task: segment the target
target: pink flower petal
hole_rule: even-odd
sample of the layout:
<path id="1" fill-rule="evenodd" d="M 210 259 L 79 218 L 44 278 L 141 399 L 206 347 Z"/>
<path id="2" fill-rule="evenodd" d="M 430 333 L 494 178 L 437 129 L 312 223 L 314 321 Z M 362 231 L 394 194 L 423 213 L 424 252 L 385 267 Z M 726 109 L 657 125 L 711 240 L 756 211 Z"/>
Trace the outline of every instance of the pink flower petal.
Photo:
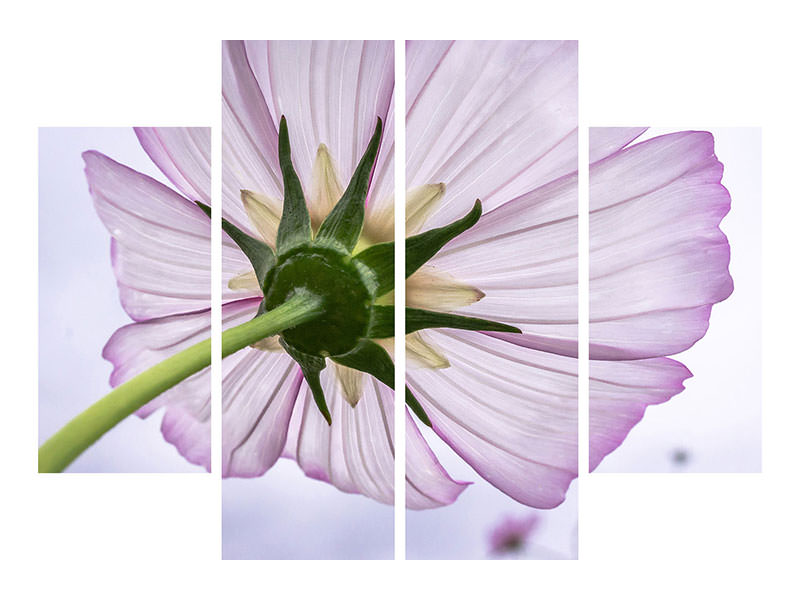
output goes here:
<path id="1" fill-rule="evenodd" d="M 257 80 L 272 119 L 277 124 L 281 116 L 285 114 L 289 127 L 295 168 L 308 196 L 313 160 L 320 142 L 327 145 L 343 181 L 348 181 L 368 143 L 379 117 L 386 123 L 394 85 L 394 49 L 392 41 L 325 41 L 303 42 L 277 41 L 247 41 L 246 46 L 247 59 Z M 381 175 L 387 168 L 387 157 L 393 150 L 393 130 L 387 126 L 374 177 L 376 185 L 371 194 L 392 195 L 394 186 Z"/>
<path id="2" fill-rule="evenodd" d="M 728 270 L 730 251 L 727 239 L 718 226 L 730 205 L 730 195 L 721 184 L 722 166 L 715 158 L 712 135 L 702 132 L 683 132 L 655 138 L 622 150 L 590 167 L 590 338 L 592 359 L 636 359 L 669 355 L 686 349 L 703 336 L 707 328 L 711 305 L 724 299 L 732 292 L 733 286 Z"/>
<path id="3" fill-rule="evenodd" d="M 577 365 L 574 359 L 528 349 L 475 332 L 442 331 L 428 331 L 430 338 L 446 355 L 451 364 L 449 368 L 436 370 L 426 369 L 410 370 L 407 377 L 409 385 L 430 417 L 435 431 L 447 443 L 485 479 L 519 502 L 539 508 L 553 508 L 562 502 L 569 484 L 577 475 Z"/>
<path id="4" fill-rule="evenodd" d="M 211 472 L 210 453 L 210 417 L 198 418 L 198 414 L 193 410 L 181 405 L 169 405 L 166 410 L 161 425 L 161 431 L 166 441 L 175 446 L 179 453 L 191 463 L 204 466 L 207 471 Z M 204 370 L 203 379 L 206 388 L 210 389 L 210 370 Z M 210 394 L 206 402 L 210 404 Z"/>
<path id="5" fill-rule="evenodd" d="M 293 419 L 295 436 L 287 442 L 286 455 L 293 456 L 307 476 L 327 482 L 348 493 L 360 493 L 386 504 L 393 504 L 393 477 L 392 406 L 387 403 L 390 393 L 383 394 L 378 387 L 383 385 L 370 378 L 365 378 L 362 396 L 356 407 L 350 407 L 339 390 L 331 365 L 322 372 L 322 383 L 333 425 L 326 424 L 315 404 L 307 383 L 303 383 L 297 410 Z"/>
<path id="6" fill-rule="evenodd" d="M 369 376 L 364 377 L 364 394 L 354 409 L 343 399 L 330 365 L 322 374 L 323 386 L 333 422 L 329 427 L 317 409 L 307 385 L 303 383 L 300 400 L 296 405 L 283 456 L 294 459 L 308 476 L 334 485 L 342 491 L 361 494 L 387 504 L 393 503 L 394 443 L 393 392 Z M 451 504 L 468 484 L 455 481 L 447 474 L 430 449 L 407 412 L 407 507 L 413 509 L 431 508 Z"/>
<path id="7" fill-rule="evenodd" d="M 525 335 L 497 335 L 515 344 L 572 356 L 577 356 L 577 178 L 574 173 L 513 200 L 485 214 L 475 226 L 449 244 L 429 263 L 461 281 L 476 287 L 486 294 L 480 301 L 454 312 L 517 325 Z"/>
<path id="8" fill-rule="evenodd" d="M 112 236 L 112 260 L 120 291 L 121 302 L 127 313 L 136 321 L 205 309 L 210 305 L 210 227 L 208 219 L 199 207 L 153 179 L 130 169 L 95 151 L 83 153 L 89 187 L 98 215 Z"/>
<path id="9" fill-rule="evenodd" d="M 111 362 L 114 367 L 109 379 L 110 386 L 116 387 L 147 369 L 194 344 L 210 337 L 210 308 L 203 311 L 148 320 L 125 325 L 114 332 L 103 349 L 103 357 Z M 165 404 L 170 395 L 183 395 L 175 392 L 183 383 L 152 400 L 137 413 L 144 418 Z"/>
<path id="10" fill-rule="evenodd" d="M 407 135 L 408 144 L 407 190 L 427 184 L 444 183 L 448 186 L 441 206 L 425 228 L 444 225 L 463 215 L 477 198 L 490 210 L 541 185 L 577 169 L 577 42 L 509 42 L 456 42 L 445 46 L 440 42 L 408 42 Z"/>
<path id="11" fill-rule="evenodd" d="M 603 458 L 621 444 L 632 427 L 641 420 L 648 405 L 664 402 L 684 389 L 683 381 L 692 375 L 685 366 L 674 360 L 666 358 L 657 358 L 632 361 L 590 361 L 590 470 L 594 470 Z"/>
<path id="12" fill-rule="evenodd" d="M 283 197 L 282 175 L 278 166 L 278 138 L 276 122 L 268 111 L 264 98 L 247 57 L 244 41 L 225 41 L 222 48 L 223 144 L 222 154 L 223 204 L 223 215 L 243 230 L 254 233 L 241 201 L 240 194 L 243 189 L 278 199 Z"/>
<path id="13" fill-rule="evenodd" d="M 381 146 L 374 170 L 367 199 L 366 217 L 365 221 L 369 222 L 375 219 L 377 214 L 383 215 L 388 214 L 393 214 L 394 200 L 394 96 L 392 95 L 385 121 Z M 340 173 L 340 177 L 348 178 L 352 173 Z"/>
<path id="14" fill-rule="evenodd" d="M 589 162 L 592 163 L 599 161 L 619 151 L 641 135 L 648 129 L 645 127 L 603 127 L 599 128 L 591 128 L 589 140 Z"/>
<path id="15" fill-rule="evenodd" d="M 440 463 L 422 435 L 410 413 L 406 409 L 406 507 L 412 509 L 426 509 L 444 506 L 452 504 L 471 482 L 454 481 Z"/>
<path id="16" fill-rule="evenodd" d="M 302 375 L 297 364 L 284 352 L 266 352 L 254 349 L 245 349 L 223 359 L 223 410 L 222 415 L 223 477 L 256 477 L 266 472 L 280 456 L 284 448 L 290 417 L 302 383 Z"/>
<path id="17" fill-rule="evenodd" d="M 138 139 L 151 159 L 176 187 L 188 198 L 210 204 L 211 150 L 211 128 L 177 128 L 168 127 L 164 128 L 135 128 Z"/>

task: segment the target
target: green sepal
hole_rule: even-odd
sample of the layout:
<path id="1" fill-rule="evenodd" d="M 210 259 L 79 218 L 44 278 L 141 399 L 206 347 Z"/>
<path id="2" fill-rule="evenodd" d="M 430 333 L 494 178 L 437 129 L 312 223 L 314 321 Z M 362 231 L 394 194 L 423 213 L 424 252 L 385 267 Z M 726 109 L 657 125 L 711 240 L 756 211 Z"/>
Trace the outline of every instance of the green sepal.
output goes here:
<path id="1" fill-rule="evenodd" d="M 481 216 L 482 210 L 480 200 L 476 200 L 474 206 L 466 216 L 448 225 L 427 231 L 406 239 L 406 279 L 430 259 L 448 242 L 476 224 Z"/>
<path id="2" fill-rule="evenodd" d="M 375 339 L 394 337 L 394 312 L 395 308 L 394 305 L 373 305 L 370 310 L 370 320 L 367 333 L 367 337 Z"/>
<path id="3" fill-rule="evenodd" d="M 394 364 L 389 354 L 383 347 L 369 340 L 362 340 L 354 349 L 345 354 L 331 357 L 336 363 L 370 374 L 394 390 Z M 406 403 L 412 411 L 426 425 L 431 426 L 430 420 L 422 407 L 406 386 Z"/>
<path id="4" fill-rule="evenodd" d="M 263 290 L 266 277 L 270 270 L 275 265 L 276 259 L 275 255 L 271 247 L 262 241 L 247 234 L 231 223 L 223 218 L 222 221 L 222 228 L 227 233 L 247 257 L 255 271 L 259 287 Z M 195 203 L 211 218 L 211 208 L 202 202 L 197 201 Z"/>
<path id="5" fill-rule="evenodd" d="M 365 152 L 356 168 L 348 185 L 341 198 L 322 223 L 313 242 L 318 245 L 342 245 L 349 254 L 355 247 L 360 236 L 364 220 L 366 198 L 373 168 L 377 157 L 382 131 L 382 120 L 378 118 L 374 133 Z"/>
<path id="6" fill-rule="evenodd" d="M 489 331 L 515 333 L 522 333 L 519 328 L 506 324 L 488 320 L 446 313 L 442 313 L 406 307 L 406 318 L 405 333 L 409 334 L 419 330 L 431 328 L 446 328 L 477 331 Z M 372 338 L 388 338 L 394 336 L 394 305 L 372 305 L 370 313 L 370 320 L 367 337 Z"/>
<path id="7" fill-rule="evenodd" d="M 408 387 L 406 387 L 406 404 L 411 410 L 423 423 L 429 427 L 432 427 L 432 423 L 422 407 L 412 393 Z"/>
<path id="8" fill-rule="evenodd" d="M 281 171 L 283 175 L 284 193 L 283 210 L 277 233 L 276 248 L 277 255 L 281 257 L 294 248 L 311 242 L 312 234 L 310 219 L 301 184 L 292 164 L 290 145 L 286 120 L 282 115 L 279 132 L 279 160 Z"/>
<path id="9" fill-rule="evenodd" d="M 312 355 L 299 351 L 284 341 L 281 336 L 280 343 L 286 351 L 300 366 L 304 377 L 310 388 L 315 402 L 318 408 L 328 424 L 331 425 L 332 421 L 322 388 L 319 375 L 326 365 L 324 358 Z"/>
<path id="10" fill-rule="evenodd" d="M 488 320 L 445 313 L 441 313 L 406 307 L 406 335 L 422 329 L 433 328 L 447 328 L 478 331 L 487 331 L 517 333 L 521 333 L 520 329 L 514 326 Z"/>
<path id="11" fill-rule="evenodd" d="M 354 349 L 344 354 L 330 357 L 336 362 L 343 365 L 372 375 L 390 387 L 394 389 L 394 364 L 389 354 L 383 347 L 369 340 L 361 340 Z"/>
<path id="12" fill-rule="evenodd" d="M 369 269 L 368 276 L 372 284 L 374 297 L 379 297 L 393 290 L 394 288 L 394 257 L 395 249 L 394 242 L 387 242 L 376 244 L 368 247 L 353 258 L 354 263 L 362 265 Z"/>

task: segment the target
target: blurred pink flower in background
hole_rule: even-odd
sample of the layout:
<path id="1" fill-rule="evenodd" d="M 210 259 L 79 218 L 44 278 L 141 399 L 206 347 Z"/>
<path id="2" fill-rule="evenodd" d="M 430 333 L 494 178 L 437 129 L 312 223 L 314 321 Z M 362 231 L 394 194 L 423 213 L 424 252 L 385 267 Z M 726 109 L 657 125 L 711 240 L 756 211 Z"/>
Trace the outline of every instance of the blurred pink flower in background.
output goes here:
<path id="1" fill-rule="evenodd" d="M 529 539 L 541 523 L 539 515 L 533 513 L 523 516 L 505 516 L 491 531 L 489 537 L 489 548 L 490 554 L 497 556 L 516 554 L 523 552 Z"/>
<path id="2" fill-rule="evenodd" d="M 407 47 L 407 230 L 409 234 L 444 225 L 467 213 L 478 197 L 486 214 L 407 281 L 408 305 L 495 320 L 519 326 L 523 334 L 436 330 L 408 336 L 409 384 L 432 421 L 434 431 L 487 481 L 519 502 L 544 509 L 560 504 L 577 469 L 577 42 L 408 42 Z M 628 147 L 638 130 L 611 130 L 591 136 L 591 306 L 592 466 L 620 443 L 646 406 L 676 394 L 687 371 L 678 363 L 661 357 L 687 347 L 704 333 L 711 305 L 728 295 L 727 244 L 717 226 L 727 207 L 710 136 L 692 132 Z M 277 159 L 277 122 L 286 114 L 296 171 L 303 185 L 313 224 L 319 225 L 353 170 L 379 116 L 387 124 L 368 196 L 363 244 L 375 243 L 393 238 L 393 44 L 389 42 L 225 42 L 223 49 L 223 216 L 248 233 L 273 244 L 283 189 Z M 180 194 L 95 152 L 85 153 L 87 175 L 98 212 L 111 234 L 113 262 L 125 311 L 137 322 L 114 333 L 103 354 L 114 363 L 113 386 L 210 334 L 210 229 L 208 219 L 192 201 L 210 202 L 210 142 L 208 129 L 137 129 L 143 147 Z M 307 475 L 388 504 L 393 501 L 393 392 L 372 377 L 328 366 L 321 374 L 334 425 L 325 424 L 296 363 L 268 340 L 223 360 L 223 476 L 253 477 L 265 473 L 281 455 L 294 459 Z M 140 410 L 143 417 L 165 406 L 162 432 L 189 461 L 209 467 L 210 382 L 207 370 L 184 381 Z M 407 410 L 407 504 L 413 509 L 451 504 L 468 484 L 451 479 L 434 455 Z M 223 233 L 223 329 L 253 318 L 261 298 L 247 259 Z"/>

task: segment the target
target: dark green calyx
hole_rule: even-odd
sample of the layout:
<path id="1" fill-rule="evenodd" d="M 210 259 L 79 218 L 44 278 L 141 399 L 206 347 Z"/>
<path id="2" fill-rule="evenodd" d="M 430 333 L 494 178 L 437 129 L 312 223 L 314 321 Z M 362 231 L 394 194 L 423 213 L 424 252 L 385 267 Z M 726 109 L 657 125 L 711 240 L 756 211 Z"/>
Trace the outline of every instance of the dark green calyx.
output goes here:
<path id="1" fill-rule="evenodd" d="M 279 129 L 278 154 L 284 189 L 283 208 L 275 242 L 275 252 L 265 241 L 255 238 L 223 218 L 223 229 L 250 260 L 263 296 L 257 315 L 277 309 L 295 296 L 306 292 L 321 300 L 320 316 L 280 332 L 280 344 L 300 367 L 318 408 L 329 425 L 331 420 L 320 377 L 329 358 L 339 364 L 372 376 L 390 387 L 394 387 L 394 364 L 388 352 L 372 340 L 394 337 L 394 306 L 385 304 L 394 287 L 394 241 L 372 245 L 353 255 L 363 229 L 366 201 L 382 138 L 383 124 L 378 117 L 374 132 L 342 196 L 322 222 L 314 238 L 303 189 L 292 162 L 288 124 L 282 116 Z M 470 212 L 451 224 L 415 235 L 406 240 L 405 277 L 409 277 L 453 239 L 476 224 L 483 212 L 479 200 Z M 516 327 L 482 319 L 406 308 L 406 334 L 429 328 L 451 328 L 482 331 L 520 332 Z M 406 406 L 425 424 L 431 427 L 431 421 L 420 403 L 406 386 L 405 392 Z M 205 204 L 197 203 L 210 217 L 211 211 Z"/>
<path id="2" fill-rule="evenodd" d="M 283 332 L 282 337 L 291 346 L 305 353 L 320 356 L 343 354 L 353 349 L 366 334 L 369 323 L 370 309 L 373 298 L 349 256 L 331 249 L 310 246 L 302 248 L 282 259 L 271 273 L 266 287 L 265 308 L 269 311 L 285 302 L 302 288 L 323 298 L 324 316 Z"/>

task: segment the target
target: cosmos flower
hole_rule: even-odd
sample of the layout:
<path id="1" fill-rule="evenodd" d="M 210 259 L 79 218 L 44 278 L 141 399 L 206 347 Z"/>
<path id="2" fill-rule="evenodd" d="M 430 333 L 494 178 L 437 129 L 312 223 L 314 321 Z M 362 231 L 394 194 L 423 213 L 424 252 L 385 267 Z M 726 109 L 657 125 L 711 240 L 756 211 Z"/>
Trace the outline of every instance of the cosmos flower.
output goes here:
<path id="1" fill-rule="evenodd" d="M 528 539 L 540 524 L 540 516 L 534 513 L 519 517 L 505 516 L 491 531 L 489 537 L 489 548 L 490 554 L 497 556 L 519 553 L 524 550 Z"/>
<path id="2" fill-rule="evenodd" d="M 407 44 L 407 234 L 427 232 L 462 218 L 480 197 L 485 212 L 475 225 L 452 240 L 406 281 L 408 307 L 513 324 L 523 333 L 430 329 L 407 336 L 408 384 L 437 433 L 486 480 L 520 502 L 543 509 L 559 505 L 577 469 L 577 44 L 573 42 L 421 43 Z M 311 228 L 316 232 L 344 190 L 373 134 L 376 117 L 385 124 L 366 202 L 364 227 L 355 249 L 373 246 L 393 238 L 393 44 L 384 42 L 345 43 L 229 42 L 223 46 L 223 216 L 232 226 L 269 245 L 275 245 L 284 197 L 277 138 L 282 114 L 289 123 L 293 165 L 307 201 Z M 209 204 L 209 134 L 204 129 L 137 129 L 143 147 L 180 194 L 97 153 L 86 153 L 87 175 L 98 213 L 112 234 L 113 261 L 124 308 L 136 322 L 114 333 L 103 353 L 114 365 L 113 386 L 210 334 L 209 221 L 195 202 Z M 299 366 L 273 338 L 223 359 L 223 476 L 253 477 L 265 473 L 281 455 L 294 459 L 306 475 L 386 503 L 393 502 L 393 391 L 373 377 L 333 362 L 318 374 L 330 415 L 330 425 Z M 143 417 L 164 406 L 162 432 L 190 462 L 210 466 L 210 387 L 207 369 L 171 389 L 139 411 Z M 407 506 L 429 508 L 452 503 L 468 484 L 450 478 L 424 440 L 416 417 L 406 411 Z M 254 317 L 263 298 L 258 279 L 250 262 L 228 234 L 223 234 L 223 330 Z M 632 354 L 600 356 L 620 384 L 664 391 Z M 592 422 L 593 435 L 608 440 L 633 424 L 628 411 Z M 628 141 L 611 137 L 591 149 L 596 162 L 614 158 Z M 700 224 L 685 235 L 705 236 Z"/>

